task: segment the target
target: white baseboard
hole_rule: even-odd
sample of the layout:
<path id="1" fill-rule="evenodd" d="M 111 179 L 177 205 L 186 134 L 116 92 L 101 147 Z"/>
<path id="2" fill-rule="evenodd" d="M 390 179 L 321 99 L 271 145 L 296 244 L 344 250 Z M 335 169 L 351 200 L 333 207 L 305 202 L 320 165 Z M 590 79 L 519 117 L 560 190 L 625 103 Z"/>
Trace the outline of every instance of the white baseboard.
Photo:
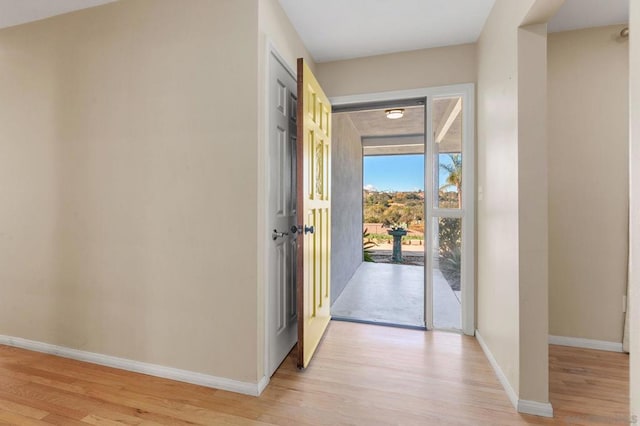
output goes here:
<path id="1" fill-rule="evenodd" d="M 501 368 L 498 364 L 495 358 L 482 337 L 478 329 L 475 334 L 478 341 L 489 362 L 506 392 L 509 399 L 515 408 L 518 409 L 518 395 L 512 387 Z"/>
<path id="2" fill-rule="evenodd" d="M 620 342 L 614 342 L 595 340 L 582 338 L 558 336 L 549 335 L 548 340 L 549 344 L 565 346 L 582 348 L 616 352 L 623 352 L 623 344 Z"/>
<path id="3" fill-rule="evenodd" d="M 76 360 L 148 375 L 199 385 L 211 388 L 234 392 L 254 396 L 259 396 L 269 383 L 269 379 L 265 376 L 257 383 L 243 382 L 231 379 L 169 367 L 137 361 L 64 347 L 20 338 L 0 335 L 0 344 L 53 355 Z"/>
<path id="4" fill-rule="evenodd" d="M 553 417 L 553 408 L 551 403 L 543 403 L 535 401 L 523 400 L 518 400 L 517 411 L 524 414 L 530 414 L 538 416 L 547 417 Z"/>
<path id="5" fill-rule="evenodd" d="M 517 394 L 511 385 L 483 338 L 479 330 L 476 330 L 475 335 L 483 351 L 505 391 L 509 399 L 516 410 L 521 413 L 547 417 L 553 417 L 553 409 L 551 403 L 543 403 L 535 401 L 524 400 L 520 400 Z"/>
<path id="6" fill-rule="evenodd" d="M 263 376 L 261 380 L 258 382 L 257 387 L 257 395 L 252 395 L 255 396 L 260 396 L 264 390 L 265 390 L 268 385 L 270 381 L 270 378 L 266 376 Z"/>

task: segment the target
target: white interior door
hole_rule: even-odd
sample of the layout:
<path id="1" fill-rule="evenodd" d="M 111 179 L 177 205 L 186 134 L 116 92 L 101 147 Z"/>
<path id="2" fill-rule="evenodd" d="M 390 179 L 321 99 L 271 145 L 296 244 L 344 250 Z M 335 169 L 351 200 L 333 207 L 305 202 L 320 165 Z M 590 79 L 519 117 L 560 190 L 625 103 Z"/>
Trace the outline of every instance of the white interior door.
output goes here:
<path id="1" fill-rule="evenodd" d="M 291 231 L 296 222 L 296 140 L 297 84 L 296 80 L 273 54 L 270 54 L 269 109 L 269 200 L 268 209 L 270 229 L 269 259 L 268 310 L 269 347 L 268 374 L 271 376 L 297 342 L 296 269 L 296 233 Z"/>

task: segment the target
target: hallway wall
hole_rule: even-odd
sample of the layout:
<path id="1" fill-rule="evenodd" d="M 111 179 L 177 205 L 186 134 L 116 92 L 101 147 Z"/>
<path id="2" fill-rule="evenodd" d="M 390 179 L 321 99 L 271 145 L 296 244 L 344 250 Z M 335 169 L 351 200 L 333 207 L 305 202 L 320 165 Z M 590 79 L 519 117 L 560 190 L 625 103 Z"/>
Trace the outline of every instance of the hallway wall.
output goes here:
<path id="1" fill-rule="evenodd" d="M 631 230 L 630 234 L 631 246 L 631 290 L 632 288 L 630 307 L 631 318 L 630 341 L 630 398 L 631 414 L 636 421 L 640 421 L 640 284 L 640 169 L 640 35 L 637 31 L 640 26 L 640 2 L 630 1 L 630 21 L 629 26 L 632 30 L 630 37 L 630 88 L 629 92 L 630 100 L 630 130 L 631 168 L 630 172 L 631 178 Z"/>
<path id="2" fill-rule="evenodd" d="M 118 2 L 15 27 L 0 30 L 0 199 L 0 334 L 254 383 L 258 381 L 257 290 L 256 252 L 257 148 L 257 1 L 189 0 L 189 8 L 177 0 L 139 0 Z"/>
<path id="3" fill-rule="evenodd" d="M 389 91 L 432 87 L 463 83 L 476 82 L 476 43 L 389 54 L 354 59 L 329 62 L 317 64 L 317 77 L 328 97 Z"/>
<path id="4" fill-rule="evenodd" d="M 609 26 L 549 34 L 548 52 L 549 182 L 549 278 L 550 335 L 576 337 L 618 343 L 622 342 L 623 320 L 623 297 L 626 293 L 628 245 L 629 83 L 629 40 L 621 40 L 618 36 L 624 25 Z"/>
<path id="5" fill-rule="evenodd" d="M 522 412 L 550 415 L 552 406 L 548 403 L 548 340 L 547 221 L 546 52 L 546 23 L 561 4 L 563 0 L 533 0 L 523 1 L 497 0 L 478 41 L 478 187 L 477 244 L 478 266 L 478 330 L 487 351 L 504 377 L 503 383 L 513 404 Z"/>

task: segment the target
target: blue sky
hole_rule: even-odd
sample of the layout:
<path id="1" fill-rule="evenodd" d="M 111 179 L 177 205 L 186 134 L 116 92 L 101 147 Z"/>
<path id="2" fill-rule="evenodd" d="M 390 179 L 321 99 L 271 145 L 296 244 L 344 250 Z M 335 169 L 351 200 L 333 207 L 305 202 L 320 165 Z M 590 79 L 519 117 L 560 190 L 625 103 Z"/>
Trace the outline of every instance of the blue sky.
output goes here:
<path id="1" fill-rule="evenodd" d="M 393 155 L 391 156 L 370 156 L 364 157 L 364 174 L 363 181 L 365 189 L 375 189 L 381 191 L 407 191 L 424 190 L 424 155 Z M 441 185 L 445 182 L 448 173 L 441 169 L 439 173 Z M 448 156 L 442 155 L 439 161 L 450 163 Z"/>

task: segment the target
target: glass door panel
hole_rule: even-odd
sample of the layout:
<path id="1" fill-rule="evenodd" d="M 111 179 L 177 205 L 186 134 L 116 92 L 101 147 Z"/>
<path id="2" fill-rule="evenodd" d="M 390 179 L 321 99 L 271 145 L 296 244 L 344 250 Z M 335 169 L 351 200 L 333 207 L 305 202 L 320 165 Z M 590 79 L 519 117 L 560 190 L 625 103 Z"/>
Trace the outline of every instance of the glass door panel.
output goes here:
<path id="1" fill-rule="evenodd" d="M 464 216 L 463 201 L 463 96 L 458 96 L 434 97 L 431 106 L 433 138 L 431 140 L 431 167 L 433 203 L 430 216 L 429 233 L 429 242 L 430 270 L 427 271 L 431 293 L 431 318 L 434 329 L 462 330 L 462 306 L 464 287 L 462 283 L 464 276 L 463 261 L 465 257 L 462 249 Z"/>

